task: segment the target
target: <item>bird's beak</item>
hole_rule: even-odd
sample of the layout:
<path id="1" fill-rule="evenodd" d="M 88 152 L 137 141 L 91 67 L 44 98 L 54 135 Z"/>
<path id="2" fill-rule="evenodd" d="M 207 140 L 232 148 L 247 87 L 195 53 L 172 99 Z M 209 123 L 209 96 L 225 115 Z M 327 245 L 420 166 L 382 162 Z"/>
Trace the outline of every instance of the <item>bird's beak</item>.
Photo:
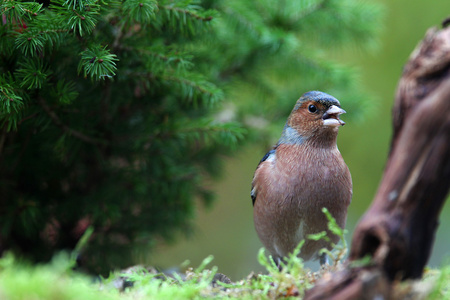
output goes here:
<path id="1" fill-rule="evenodd" d="M 322 119 L 323 119 L 325 127 L 326 126 L 330 126 L 334 127 L 338 126 L 345 125 L 345 122 L 340 119 L 339 116 L 341 114 L 346 113 L 346 111 L 335 105 L 332 105 L 324 114 Z"/>

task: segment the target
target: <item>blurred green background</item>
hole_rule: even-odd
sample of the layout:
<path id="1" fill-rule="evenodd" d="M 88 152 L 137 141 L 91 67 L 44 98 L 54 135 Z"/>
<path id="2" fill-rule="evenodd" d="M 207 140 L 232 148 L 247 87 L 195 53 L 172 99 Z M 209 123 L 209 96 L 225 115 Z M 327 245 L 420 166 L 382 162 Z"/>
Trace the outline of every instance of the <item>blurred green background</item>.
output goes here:
<path id="1" fill-rule="evenodd" d="M 370 204 L 379 184 L 386 160 L 391 134 L 391 110 L 397 83 L 400 77 L 403 66 L 416 45 L 424 36 L 427 29 L 433 26 L 440 26 L 441 21 L 450 15 L 450 1 L 437 0 L 423 1 L 385 1 L 380 1 L 386 8 L 384 23 L 380 25 L 383 29 L 378 50 L 369 53 L 357 50 L 336 50 L 335 57 L 338 62 L 359 68 L 362 74 L 361 83 L 376 99 L 375 109 L 365 120 L 348 122 L 346 126 L 341 128 L 338 140 L 338 146 L 352 173 L 354 188 L 354 194 L 347 222 L 348 235 L 346 239 L 350 242 L 353 231 L 359 219 Z M 167 244 L 160 246 L 151 256 L 139 258 L 144 263 L 165 268 L 175 267 L 189 258 L 191 265 L 196 266 L 207 256 L 211 254 L 215 257 L 213 264 L 219 266 L 219 271 L 229 276 L 233 280 L 239 280 L 253 271 L 261 271 L 256 258 L 258 249 L 262 247 L 253 228 L 252 209 L 250 197 L 250 187 L 253 173 L 259 161 L 268 149 L 249 146 L 232 159 L 227 160 L 225 171 L 220 182 L 211 182 L 211 187 L 218 196 L 215 204 L 210 210 L 198 205 L 198 214 L 195 233 L 188 238 L 180 238 L 176 244 Z M 450 204 L 448 200 L 441 214 L 441 220 L 429 266 L 439 266 L 450 254 L 449 230 L 450 224 Z M 305 91 L 299 91 L 299 96 Z M 292 99 L 293 105 L 297 99 Z M 278 139 L 274 137 L 273 144 Z M 351 111 L 346 112 L 351 115 Z"/>

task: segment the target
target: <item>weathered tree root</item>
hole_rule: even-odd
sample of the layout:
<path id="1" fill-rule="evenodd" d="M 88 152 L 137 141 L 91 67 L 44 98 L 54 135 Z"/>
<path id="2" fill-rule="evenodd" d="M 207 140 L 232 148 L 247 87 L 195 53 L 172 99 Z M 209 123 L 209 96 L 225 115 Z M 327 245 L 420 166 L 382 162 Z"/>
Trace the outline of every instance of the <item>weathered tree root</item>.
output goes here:
<path id="1" fill-rule="evenodd" d="M 305 299 L 372 299 L 376 295 L 389 298 L 392 281 L 420 278 L 431 251 L 438 223 L 438 218 L 450 186 L 450 26 L 441 30 L 430 29 L 423 40 L 414 51 L 405 67 L 398 86 L 393 112 L 393 126 L 394 130 L 390 153 L 381 184 L 371 206 L 359 223 L 353 236 L 348 267 L 343 271 L 333 274 L 331 278 L 322 280 L 312 289 L 306 292 Z M 350 266 L 367 255 L 372 258 L 370 265 L 359 267 Z"/>

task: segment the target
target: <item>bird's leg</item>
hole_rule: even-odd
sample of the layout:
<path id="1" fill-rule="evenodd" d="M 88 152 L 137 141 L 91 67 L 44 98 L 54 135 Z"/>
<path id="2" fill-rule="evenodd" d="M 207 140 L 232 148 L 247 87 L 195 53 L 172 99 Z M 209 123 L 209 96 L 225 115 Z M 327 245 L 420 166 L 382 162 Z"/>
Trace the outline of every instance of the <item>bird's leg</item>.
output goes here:
<path id="1" fill-rule="evenodd" d="M 280 263 L 284 260 L 280 257 L 279 257 L 277 258 L 276 259 L 276 264 L 278 268 L 278 269 L 281 273 L 282 269 L 282 264 Z"/>
<path id="2" fill-rule="evenodd" d="M 326 253 L 322 253 L 320 256 L 319 261 L 321 266 L 322 266 L 326 264 L 327 264 L 329 265 L 329 261 L 328 257 Z"/>
<path id="3" fill-rule="evenodd" d="M 282 260 L 278 261 L 277 266 L 279 271 L 281 272 L 283 268 L 283 267 L 280 262 L 282 262 L 280 261 Z"/>
<path id="4" fill-rule="evenodd" d="M 286 262 L 284 258 L 280 257 L 274 257 L 273 259 L 279 271 L 281 272 L 283 268 L 283 266 L 282 262 L 284 263 Z"/>

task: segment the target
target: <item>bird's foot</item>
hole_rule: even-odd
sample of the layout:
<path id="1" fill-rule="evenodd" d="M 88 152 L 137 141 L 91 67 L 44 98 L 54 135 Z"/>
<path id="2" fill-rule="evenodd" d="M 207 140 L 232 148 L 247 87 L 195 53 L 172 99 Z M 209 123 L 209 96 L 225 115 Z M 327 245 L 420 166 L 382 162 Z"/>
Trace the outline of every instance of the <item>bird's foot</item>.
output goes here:
<path id="1" fill-rule="evenodd" d="M 319 260 L 321 267 L 325 265 L 325 264 L 329 265 L 329 261 L 328 257 L 326 253 L 322 253 L 320 256 Z"/>

